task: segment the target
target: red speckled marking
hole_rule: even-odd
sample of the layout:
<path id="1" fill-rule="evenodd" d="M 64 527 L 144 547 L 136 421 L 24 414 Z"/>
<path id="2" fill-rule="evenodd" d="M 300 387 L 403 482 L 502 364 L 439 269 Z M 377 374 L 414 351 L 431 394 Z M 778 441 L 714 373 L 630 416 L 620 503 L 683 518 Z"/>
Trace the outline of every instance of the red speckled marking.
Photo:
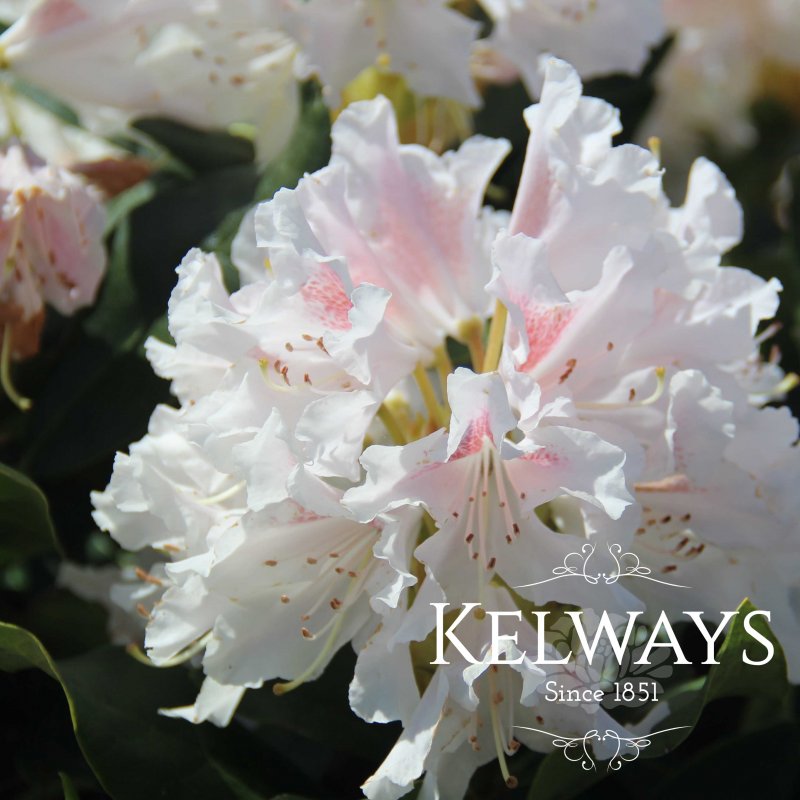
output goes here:
<path id="1" fill-rule="evenodd" d="M 322 264 L 315 275 L 311 277 L 301 289 L 301 294 L 309 309 L 319 320 L 326 327 L 333 330 L 346 330 L 350 328 L 349 312 L 352 307 L 352 303 L 343 288 L 340 280 L 330 267 Z"/>
<path id="2" fill-rule="evenodd" d="M 454 461 L 472 454 L 480 450 L 483 444 L 483 440 L 485 436 L 491 437 L 488 411 L 484 411 L 482 415 L 471 422 L 467 428 L 457 449 L 452 456 L 450 461 Z"/>
<path id="3" fill-rule="evenodd" d="M 526 361 L 522 370 L 530 371 L 552 350 L 575 314 L 575 308 L 567 305 L 543 306 L 521 303 L 525 319 L 525 325 L 529 343 L 529 353 Z"/>

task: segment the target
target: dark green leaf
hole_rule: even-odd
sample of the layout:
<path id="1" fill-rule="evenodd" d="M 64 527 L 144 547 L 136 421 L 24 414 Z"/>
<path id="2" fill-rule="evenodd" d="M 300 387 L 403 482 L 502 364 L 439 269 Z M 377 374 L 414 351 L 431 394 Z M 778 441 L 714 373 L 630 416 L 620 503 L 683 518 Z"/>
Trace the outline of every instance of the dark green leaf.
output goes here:
<path id="1" fill-rule="evenodd" d="M 141 118 L 134 123 L 133 127 L 141 131 L 164 147 L 187 166 L 201 172 L 250 163 L 254 160 L 254 148 L 252 142 L 240 137 L 231 135 L 223 131 L 202 131 L 172 120 L 161 118 Z"/>
<path id="2" fill-rule="evenodd" d="M 41 490 L 26 476 L 0 463 L 0 563 L 22 559 L 59 549 L 54 528 L 50 516 L 48 502 Z"/>

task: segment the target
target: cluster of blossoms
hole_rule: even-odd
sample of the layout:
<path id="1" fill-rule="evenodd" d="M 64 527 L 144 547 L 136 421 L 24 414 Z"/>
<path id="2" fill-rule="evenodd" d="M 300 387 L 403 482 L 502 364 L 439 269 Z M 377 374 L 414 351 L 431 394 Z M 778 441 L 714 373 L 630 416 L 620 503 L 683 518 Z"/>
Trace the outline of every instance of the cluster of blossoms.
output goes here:
<path id="1" fill-rule="evenodd" d="M 43 162 L 29 149 L 18 143 L 13 143 L 0 152 L 0 199 L 2 206 L 0 221 L 0 334 L 2 338 L 2 356 L 0 360 L 0 377 L 7 396 L 23 409 L 29 407 L 29 401 L 18 394 L 10 382 L 9 369 L 11 359 L 25 358 L 37 353 L 46 302 L 67 316 L 93 302 L 105 270 L 106 254 L 102 242 L 105 219 L 100 193 L 73 172 Z"/>
<path id="2" fill-rule="evenodd" d="M 26 13 L 0 37 L 1 61 L 17 75 L 70 103 L 93 129 L 107 130 L 137 116 L 162 115 L 199 127 L 223 128 L 236 123 L 249 125 L 260 157 L 268 160 L 287 143 L 298 115 L 298 79 L 318 76 L 330 107 L 341 107 L 346 87 L 368 70 L 401 76 L 411 90 L 420 98 L 443 98 L 474 109 L 481 101 L 474 80 L 511 80 L 521 75 L 533 93 L 538 92 L 537 58 L 546 51 L 572 60 L 584 77 L 622 71 L 637 73 L 664 33 L 659 0 L 485 0 L 463 3 L 465 14 L 442 0 L 354 0 L 344 4 L 335 0 L 121 0 L 43 0 L 25 5 Z M 468 14 L 480 9 L 489 21 L 490 34 L 481 40 L 482 25 Z M 629 35 L 619 38 L 612 33 L 623 20 Z"/>
<path id="3" fill-rule="evenodd" d="M 527 728 L 580 737 L 589 729 L 624 731 L 602 706 L 544 703 L 541 687 L 554 668 L 536 663 L 549 652 L 528 613 L 504 652 L 519 664 L 490 665 L 490 623 L 480 613 L 462 621 L 458 637 L 480 661 L 474 665 L 451 643 L 446 665 L 432 666 L 433 603 L 480 602 L 487 609 L 511 610 L 554 603 L 644 613 L 643 620 L 689 607 L 716 615 L 747 597 L 770 612 L 796 681 L 800 675 L 797 424 L 786 409 L 767 406 L 788 384 L 778 365 L 760 359 L 761 324 L 777 310 L 779 284 L 719 262 L 741 235 L 741 211 L 723 174 L 707 160 L 694 163 L 684 205 L 672 207 L 663 192 L 659 154 L 631 145 L 611 145 L 621 126 L 615 108 L 583 95 L 578 73 L 563 61 L 544 59 L 540 102 L 524 112 L 531 138 L 512 214 L 482 206 L 488 183 L 510 148 L 506 141 L 475 137 L 442 157 L 418 145 L 400 145 L 393 109 L 383 97 L 350 105 L 335 121 L 331 163 L 248 214 L 233 249 L 242 287 L 230 294 L 215 256 L 192 250 L 182 262 L 169 306 L 170 346 L 151 338 L 146 351 L 157 373 L 171 380 L 180 407 L 157 407 L 145 437 L 117 456 L 110 485 L 93 496 L 96 524 L 142 558 L 137 581 L 115 587 L 114 597 L 146 618 L 146 653 L 159 666 L 197 659 L 207 677 L 194 706 L 167 711 L 193 721 L 228 724 L 245 690 L 270 681 L 279 695 L 319 676 L 338 649 L 350 642 L 358 657 L 349 696 L 353 710 L 368 722 L 402 721 L 405 733 L 364 789 L 369 798 L 399 798 L 425 773 L 422 797 L 461 797 L 476 766 L 496 758 L 511 785 L 507 760 L 521 745 L 547 751 L 552 740 Z M 677 593 L 663 583 L 552 581 L 553 568 L 586 544 L 630 550 L 664 580 L 690 587 Z M 570 662 L 556 668 L 574 686 L 588 682 L 579 664 Z"/>
<path id="4" fill-rule="evenodd" d="M 752 145 L 755 133 L 749 115 L 751 105 L 760 97 L 770 96 L 784 101 L 797 112 L 797 87 L 800 76 L 800 54 L 797 43 L 800 32 L 800 3 L 796 0 L 736 0 L 722 4 L 711 0 L 664 0 L 664 13 L 670 29 L 677 32 L 676 39 L 657 77 L 657 100 L 646 129 L 664 136 L 677 157 L 682 151 L 699 152 L 699 135 L 713 135 L 724 147 L 733 148 Z"/>

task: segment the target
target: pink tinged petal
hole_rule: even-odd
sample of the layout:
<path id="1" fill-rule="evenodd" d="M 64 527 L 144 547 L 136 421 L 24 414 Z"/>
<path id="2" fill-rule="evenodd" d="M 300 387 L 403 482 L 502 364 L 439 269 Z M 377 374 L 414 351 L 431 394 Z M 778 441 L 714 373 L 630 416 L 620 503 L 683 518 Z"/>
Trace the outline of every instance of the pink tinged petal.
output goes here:
<path id="1" fill-rule="evenodd" d="M 447 457 L 450 462 L 478 452 L 484 445 L 485 438 L 499 448 L 506 434 L 516 427 L 516 420 L 509 406 L 508 399 L 503 381 L 497 373 L 477 374 L 466 368 L 459 368 L 447 379 L 447 393 L 452 412 L 452 417 L 448 441 Z"/>
<path id="2" fill-rule="evenodd" d="M 309 312 L 316 317 L 320 324 L 332 330 L 344 330 L 350 328 L 349 312 L 352 307 L 352 303 L 343 286 L 341 281 L 331 268 L 324 264 L 320 264 L 318 271 L 305 282 L 300 291 L 302 297 Z"/>
<path id="3" fill-rule="evenodd" d="M 222 684 L 206 676 L 194 704 L 189 706 L 159 709 L 159 714 L 166 717 L 183 719 L 196 724 L 208 721 L 219 727 L 226 727 L 230 722 L 246 690 L 245 687 Z"/>
<path id="4" fill-rule="evenodd" d="M 276 254 L 293 247 L 310 249 L 325 257 L 344 257 L 354 283 L 372 283 L 393 293 L 386 317 L 401 328 L 408 339 L 430 348 L 438 346 L 444 333 L 456 333 L 460 321 L 488 314 L 488 301 L 482 289 L 486 281 L 488 265 L 477 249 L 485 248 L 486 226 L 480 207 L 488 179 L 508 150 L 508 143 L 478 138 L 468 141 L 458 152 L 439 157 L 418 146 L 400 146 L 392 106 L 383 98 L 351 105 L 338 117 L 333 129 L 334 151 L 330 166 L 304 179 L 293 193 L 280 193 L 256 215 L 260 241 Z"/>
<path id="5" fill-rule="evenodd" d="M 366 478 L 363 484 L 347 491 L 342 502 L 359 520 L 369 521 L 379 514 L 410 503 L 418 506 L 431 500 L 437 507 L 448 502 L 452 488 L 449 484 L 451 471 L 442 468 L 447 458 L 447 433 L 443 429 L 403 447 L 372 445 L 361 455 L 361 462 L 366 471 Z"/>
<path id="6" fill-rule="evenodd" d="M 551 219 L 559 199 L 558 176 L 556 172 L 558 164 L 551 159 L 549 151 L 551 141 L 558 136 L 558 130 L 575 111 L 581 98 L 582 86 L 577 73 L 567 63 L 554 59 L 549 59 L 546 66 L 544 86 L 539 104 L 530 107 L 525 113 L 525 120 L 531 132 L 522 173 L 510 225 L 511 233 L 525 233 L 536 238 L 543 233 Z"/>
<path id="7" fill-rule="evenodd" d="M 517 457 L 506 457 L 503 464 L 515 486 L 526 487 L 528 497 L 522 506 L 529 510 L 563 492 L 603 510 L 611 519 L 619 519 L 633 499 L 627 488 L 624 470 L 626 455 L 620 448 L 605 441 L 594 433 L 573 428 L 548 426 L 534 430 L 529 439 L 516 446 L 505 443 L 506 451 L 515 450 Z"/>
<path id="8" fill-rule="evenodd" d="M 506 236 L 501 234 L 495 241 L 492 251 L 494 274 L 486 289 L 503 302 L 509 312 L 512 329 L 516 334 L 512 339 L 512 347 L 519 352 L 520 368 L 529 372 L 552 350 L 577 310 L 571 306 L 548 269 L 545 244 L 541 241 L 521 234 Z"/>

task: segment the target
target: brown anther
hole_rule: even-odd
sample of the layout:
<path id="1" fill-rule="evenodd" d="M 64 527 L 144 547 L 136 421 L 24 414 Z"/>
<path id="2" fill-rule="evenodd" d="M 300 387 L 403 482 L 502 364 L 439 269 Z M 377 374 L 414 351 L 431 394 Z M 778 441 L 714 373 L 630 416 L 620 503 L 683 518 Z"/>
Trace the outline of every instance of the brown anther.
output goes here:
<path id="1" fill-rule="evenodd" d="M 343 567 L 338 566 L 335 568 L 335 572 L 340 575 L 343 574 L 344 574 L 345 571 Z"/>
<path id="2" fill-rule="evenodd" d="M 508 746 L 509 750 L 513 753 L 517 752 L 520 747 L 520 742 L 513 738 L 509 741 Z"/>
<path id="3" fill-rule="evenodd" d="M 285 349 L 289 352 L 293 352 L 294 348 L 292 344 L 290 342 L 286 342 L 285 345 Z"/>
<path id="4" fill-rule="evenodd" d="M 317 559 L 309 556 L 306 559 L 307 564 L 312 565 L 316 564 L 317 563 Z"/>
<path id="5" fill-rule="evenodd" d="M 352 578 L 356 578 L 358 577 L 358 573 L 355 571 L 352 570 L 348 571 L 348 576 Z"/>
<path id="6" fill-rule="evenodd" d="M 453 511 L 452 514 L 453 517 L 457 519 L 459 517 L 459 513 L 457 511 Z"/>
<path id="7" fill-rule="evenodd" d="M 325 346 L 323 337 L 321 335 L 316 341 L 316 346 L 326 354 L 328 354 L 328 352 Z"/>
<path id="8" fill-rule="evenodd" d="M 681 517 L 681 521 L 686 522 L 690 521 L 691 519 L 691 513 L 686 513 Z"/>
<path id="9" fill-rule="evenodd" d="M 285 594 L 280 596 L 280 601 L 281 603 L 286 604 L 290 602 L 290 600 L 289 596 Z"/>
<path id="10" fill-rule="evenodd" d="M 308 334 L 302 334 L 302 339 L 308 342 L 314 341 L 314 337 Z"/>
<path id="11" fill-rule="evenodd" d="M 500 508 L 504 508 L 506 506 L 506 502 L 505 501 L 501 501 L 497 504 Z"/>
<path id="12" fill-rule="evenodd" d="M 631 388 L 629 392 L 629 397 L 628 395 L 629 402 L 631 402 L 635 399 L 636 395 L 636 391 L 635 388 Z"/>
<path id="13" fill-rule="evenodd" d="M 339 558 L 340 556 L 340 554 L 336 552 L 332 552 L 328 554 L 330 558 Z"/>
<path id="14" fill-rule="evenodd" d="M 498 705 L 503 702 L 504 698 L 504 696 L 502 692 L 501 691 L 497 691 L 494 695 L 492 699 L 495 704 Z"/>
<path id="15" fill-rule="evenodd" d="M 162 586 L 164 582 L 144 570 L 138 567 L 135 570 L 135 574 L 138 579 L 144 582 L 152 584 L 153 585 Z"/>
<path id="16" fill-rule="evenodd" d="M 664 573 L 669 573 L 674 571 L 678 568 L 677 567 L 676 565 L 667 565 L 662 568 L 661 572 Z"/>
<path id="17" fill-rule="evenodd" d="M 642 527 L 641 527 L 636 530 L 636 534 L 640 535 L 645 533 L 646 531 L 646 529 Z"/>
<path id="18" fill-rule="evenodd" d="M 570 376 L 574 370 L 577 364 L 577 361 L 574 357 L 566 361 L 566 369 L 559 379 L 559 383 L 564 383 Z"/>
<path id="19" fill-rule="evenodd" d="M 470 501 L 468 502 L 475 502 L 475 497 L 473 496 L 469 496 L 468 500 Z"/>
<path id="20" fill-rule="evenodd" d="M 488 561 L 487 565 L 487 569 L 491 570 L 495 568 L 496 563 L 496 559 L 497 558 L 493 557 Z"/>
<path id="21" fill-rule="evenodd" d="M 609 341 L 607 344 L 607 351 L 611 352 L 614 348 L 614 343 Z"/>
<path id="22" fill-rule="evenodd" d="M 515 776 L 509 775 L 505 782 L 508 789 L 515 789 L 519 786 L 518 780 Z"/>
<path id="23" fill-rule="evenodd" d="M 341 607 L 342 603 L 338 598 L 334 598 L 330 600 L 330 605 L 333 610 L 337 610 Z"/>
<path id="24" fill-rule="evenodd" d="M 306 622 L 310 620 L 310 616 L 311 615 L 305 614 L 301 616 L 301 620 L 302 622 Z"/>
<path id="25" fill-rule="evenodd" d="M 525 492 L 521 492 L 520 495 L 520 499 L 525 500 L 526 498 L 526 494 Z"/>
<path id="26" fill-rule="evenodd" d="M 140 603 L 136 605 L 136 610 L 139 615 L 145 619 L 150 620 L 150 614 L 147 610 L 143 604 Z"/>
<path id="27" fill-rule="evenodd" d="M 312 639 L 313 635 L 306 627 L 302 627 L 301 629 L 301 633 L 304 638 L 308 639 Z"/>
<path id="28" fill-rule="evenodd" d="M 518 524 L 519 523 L 514 522 L 512 526 L 514 534 L 518 536 L 520 532 L 520 528 Z"/>
<path id="29" fill-rule="evenodd" d="M 465 538 L 466 543 L 468 543 L 468 544 L 472 542 L 474 538 L 474 533 L 470 532 Z"/>
<path id="30" fill-rule="evenodd" d="M 279 561 L 273 560 L 267 560 L 263 563 L 267 566 L 268 566 L 272 567 L 277 566 L 278 562 Z"/>
<path id="31" fill-rule="evenodd" d="M 472 554 L 472 558 L 473 560 L 477 560 L 479 556 L 478 552 L 476 552 Z"/>
<path id="32" fill-rule="evenodd" d="M 246 78 L 242 75 L 237 74 L 232 76 L 229 80 L 230 84 L 237 87 L 242 85 L 246 82 Z"/>
<path id="33" fill-rule="evenodd" d="M 312 382 L 308 373 L 305 373 L 304 376 L 304 382 L 310 385 L 312 384 Z"/>
<path id="34" fill-rule="evenodd" d="M 672 518 L 671 515 L 665 515 L 661 520 L 661 524 L 666 524 L 670 522 Z"/>
<path id="35" fill-rule="evenodd" d="M 291 384 L 288 378 L 288 366 L 284 366 L 281 371 L 281 374 L 287 386 L 291 386 Z"/>
<path id="36" fill-rule="evenodd" d="M 511 544 L 513 541 L 512 535 L 506 534 L 505 538 L 508 544 Z"/>

